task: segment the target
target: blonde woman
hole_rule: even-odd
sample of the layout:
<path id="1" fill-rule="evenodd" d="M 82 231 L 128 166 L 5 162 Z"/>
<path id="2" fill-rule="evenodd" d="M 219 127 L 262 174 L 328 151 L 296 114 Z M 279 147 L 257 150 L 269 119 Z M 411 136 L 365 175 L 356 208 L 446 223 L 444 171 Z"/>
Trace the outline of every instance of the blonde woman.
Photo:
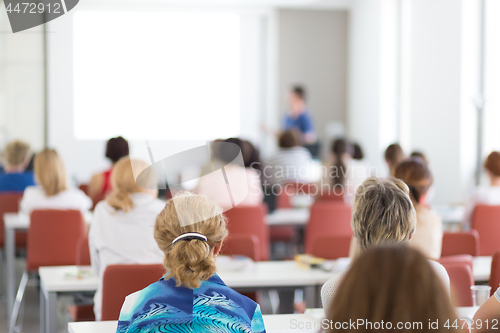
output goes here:
<path id="1" fill-rule="evenodd" d="M 93 218 L 89 233 L 89 245 L 93 271 L 99 276 L 101 281 L 94 298 L 94 312 L 97 320 L 101 320 L 102 290 L 102 279 L 106 266 L 114 264 L 142 264 L 163 263 L 163 254 L 158 248 L 153 237 L 153 228 L 156 217 L 164 208 L 165 203 L 157 199 L 158 190 L 143 189 L 135 183 L 134 172 L 138 174 L 148 167 L 147 163 L 141 160 L 124 157 L 115 164 L 111 177 L 113 190 L 106 200 L 98 203 L 94 211 Z"/>
<path id="2" fill-rule="evenodd" d="M 372 177 L 368 179 L 357 189 L 352 212 L 351 225 L 354 237 L 351 241 L 350 257 L 354 260 L 365 250 L 373 246 L 391 244 L 408 245 L 415 229 L 417 219 L 414 207 L 410 198 L 408 186 L 402 181 L 394 178 L 382 179 Z M 321 296 L 324 308 L 328 309 L 346 273 L 345 271 L 325 282 L 321 290 Z M 429 260 L 429 262 L 447 290 L 449 291 L 449 277 L 444 267 L 435 261 Z"/>
<path id="3" fill-rule="evenodd" d="M 256 333 L 265 332 L 264 324 L 259 305 L 225 285 L 217 274 L 215 261 L 228 234 L 225 220 L 219 207 L 204 197 L 187 193 L 176 196 L 167 202 L 165 208 L 156 219 L 154 233 L 157 244 L 164 254 L 164 265 L 167 272 L 165 277 L 142 290 L 127 296 L 121 311 L 117 332 L 181 332 Z"/>
<path id="4" fill-rule="evenodd" d="M 34 157 L 34 167 L 35 179 L 39 186 L 30 186 L 25 189 L 20 205 L 22 211 L 29 213 L 33 210 L 38 209 L 73 209 L 85 212 L 92 206 L 92 201 L 80 189 L 68 189 L 66 183 L 66 171 L 62 160 L 56 151 L 52 149 L 44 149 Z"/>

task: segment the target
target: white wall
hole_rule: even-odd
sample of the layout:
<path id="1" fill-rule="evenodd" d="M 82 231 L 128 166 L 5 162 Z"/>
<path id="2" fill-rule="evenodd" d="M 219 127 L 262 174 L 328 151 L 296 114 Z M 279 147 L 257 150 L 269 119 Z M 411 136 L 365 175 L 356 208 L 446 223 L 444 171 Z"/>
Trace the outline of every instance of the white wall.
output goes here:
<path id="1" fill-rule="evenodd" d="M 308 106 L 312 115 L 316 132 L 323 145 L 323 156 L 326 157 L 330 146 L 325 131 L 325 125 L 329 122 L 346 122 L 346 100 L 348 11 L 340 10 L 336 11 L 326 10 L 295 10 L 283 9 L 279 12 L 279 95 L 281 116 L 288 107 L 288 93 L 291 86 L 295 84 L 302 84 L 306 89 Z"/>
<path id="2" fill-rule="evenodd" d="M 17 139 L 25 140 L 35 151 L 44 147 L 44 78 L 43 33 L 43 27 L 35 27 L 25 32 L 0 34 L 0 149 L 2 149 L 7 141 Z M 7 32 L 11 30 L 5 9 L 0 11 L 0 31 Z"/>

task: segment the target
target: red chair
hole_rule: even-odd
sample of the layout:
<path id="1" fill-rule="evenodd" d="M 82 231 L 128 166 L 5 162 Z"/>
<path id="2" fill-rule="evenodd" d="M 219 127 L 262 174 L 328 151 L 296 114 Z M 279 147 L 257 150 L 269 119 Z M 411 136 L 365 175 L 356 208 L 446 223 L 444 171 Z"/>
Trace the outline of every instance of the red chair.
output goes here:
<path id="1" fill-rule="evenodd" d="M 102 301 L 102 320 L 118 320 L 120 312 L 126 296 L 143 289 L 149 285 L 159 280 L 165 273 L 164 265 L 158 264 L 140 265 L 111 265 L 106 268 L 103 278 Z"/>
<path id="2" fill-rule="evenodd" d="M 454 305 L 461 307 L 467 307 L 472 306 L 472 296 L 470 287 L 474 284 L 474 280 L 472 271 L 471 267 L 467 264 L 461 263 L 446 263 L 442 265 L 444 266 L 449 276 L 450 280 L 450 286 L 452 294 L 456 304 Z"/>
<path id="3" fill-rule="evenodd" d="M 266 223 L 265 219 L 267 212 L 267 207 L 263 204 L 258 206 L 236 207 L 225 212 L 224 214 L 228 219 L 228 225 L 229 235 L 238 235 L 243 234 L 250 235 L 254 235 L 259 239 L 260 247 L 260 258 L 263 262 L 269 260 L 269 227 Z"/>
<path id="4" fill-rule="evenodd" d="M 5 236 L 5 230 L 3 217 L 4 213 L 15 213 L 19 212 L 19 203 L 22 197 L 23 193 L 21 192 L 9 192 L 7 193 L 1 193 L 0 196 L 0 248 L 4 248 Z M 15 240 L 16 248 L 25 248 L 27 241 L 27 232 L 16 231 L 16 238 Z"/>
<path id="5" fill-rule="evenodd" d="M 442 251 L 441 256 L 447 256 L 454 255 L 467 254 L 473 256 L 477 256 L 479 252 L 479 236 L 476 230 L 473 229 L 466 232 L 446 232 L 443 234 L 442 247 Z"/>
<path id="6" fill-rule="evenodd" d="M 76 265 L 82 266 L 86 266 L 91 265 L 91 260 L 90 253 L 88 236 L 83 236 L 85 237 L 80 238 L 77 244 L 76 263 Z"/>
<path id="7" fill-rule="evenodd" d="M 316 257 L 332 260 L 340 258 L 349 256 L 349 249 L 352 236 L 343 235 L 341 236 L 318 236 L 315 240 L 312 245 L 310 254 Z"/>
<path id="8" fill-rule="evenodd" d="M 473 265 L 473 257 L 470 255 L 463 254 L 465 255 L 455 255 L 442 257 L 438 260 L 437 261 L 444 266 L 444 265 L 451 264 L 464 264 L 468 265 L 471 269 L 472 271 Z"/>
<path id="9" fill-rule="evenodd" d="M 9 331 L 13 331 L 19 312 L 30 273 L 38 272 L 38 268 L 42 266 L 51 266 L 76 265 L 77 242 L 84 235 L 85 225 L 84 218 L 80 211 L 76 210 L 36 210 L 31 213 L 30 220 L 30 225 L 28 235 L 26 268 L 21 280 L 14 305 L 12 315 L 10 319 L 10 326 Z"/>
<path id="10" fill-rule="evenodd" d="M 352 232 L 350 224 L 351 216 L 351 207 L 343 203 L 327 201 L 320 201 L 315 203 L 311 206 L 310 219 L 306 228 L 305 241 L 305 253 L 312 253 L 314 244 L 319 237 L 330 236 L 352 236 Z"/>
<path id="11" fill-rule="evenodd" d="M 329 201 L 344 202 L 344 198 L 342 194 L 336 194 L 336 193 L 332 191 L 333 192 L 323 194 L 317 197 L 316 200 L 317 201 Z"/>
<path id="12" fill-rule="evenodd" d="M 224 242 L 221 252 L 222 255 L 243 255 L 248 257 L 255 261 L 261 261 L 261 256 L 260 251 L 261 251 L 259 239 L 255 235 L 245 234 L 238 234 L 232 235 L 230 234 Z"/>
<path id="13" fill-rule="evenodd" d="M 480 237 L 479 250 L 479 256 L 491 256 L 496 250 L 500 248 L 500 244 L 498 241 L 498 236 L 500 233 L 500 206 L 476 205 L 472 218 L 471 227 L 477 231 Z"/>
<path id="14" fill-rule="evenodd" d="M 499 287 L 500 285 L 500 250 L 496 250 L 498 251 L 495 251 L 492 257 L 491 271 L 490 275 L 489 284 L 491 287 L 491 297 Z"/>

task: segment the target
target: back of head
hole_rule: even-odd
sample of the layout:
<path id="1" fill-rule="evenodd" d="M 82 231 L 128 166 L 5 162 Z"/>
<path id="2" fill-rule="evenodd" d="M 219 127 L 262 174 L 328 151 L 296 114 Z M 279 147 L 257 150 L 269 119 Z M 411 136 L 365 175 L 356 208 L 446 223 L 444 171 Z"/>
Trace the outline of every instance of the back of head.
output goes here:
<path id="1" fill-rule="evenodd" d="M 352 154 L 353 159 L 359 160 L 363 160 L 364 156 L 364 154 L 360 145 L 356 143 L 354 143 L 353 146 L 353 156 Z"/>
<path id="2" fill-rule="evenodd" d="M 293 130 L 287 130 L 289 131 L 282 132 L 279 137 L 279 147 L 282 148 L 292 148 L 298 146 L 299 146 L 300 141 L 299 136 L 297 132 Z"/>
<path id="3" fill-rule="evenodd" d="M 124 157 L 115 164 L 111 176 L 112 191 L 106 199 L 106 202 L 115 209 L 127 212 L 133 208 L 133 204 L 131 196 L 133 193 L 144 192 L 144 189 L 138 186 L 135 179 L 134 174 L 139 175 L 142 171 L 148 167 L 147 163 L 138 159 L 132 159 L 128 157 Z"/>
<path id="4" fill-rule="evenodd" d="M 448 319 L 452 324 L 457 318 L 449 297 L 440 279 L 436 274 L 426 258 L 419 252 L 409 247 L 400 246 L 373 247 L 363 253 L 355 260 L 345 276 L 328 311 L 327 317 L 333 324 L 353 321 L 364 320 L 364 324 L 353 331 L 373 332 L 394 330 L 412 332 L 420 332 L 429 330 L 429 322 L 439 321 L 437 332 L 448 331 L 443 325 Z M 380 328 L 382 321 L 386 329 Z M 402 323 L 403 327 L 397 327 L 398 323 Z M 345 332 L 351 329 L 340 329 Z"/>
<path id="5" fill-rule="evenodd" d="M 198 288 L 201 282 L 206 280 L 212 276 L 216 270 L 215 260 L 212 254 L 215 245 L 223 241 L 227 236 L 226 220 L 222 213 L 222 209 L 205 197 L 186 192 L 177 195 L 168 201 L 164 209 L 157 217 L 154 230 L 154 237 L 159 247 L 165 254 L 164 265 L 168 275 L 176 279 L 177 287 L 181 285 L 190 288 Z M 207 241 L 196 239 L 184 239 L 171 244 L 180 235 L 191 232 L 195 232 L 205 236 Z M 190 224 L 181 224 L 181 219 L 185 221 L 187 219 L 194 222 Z"/>
<path id="6" fill-rule="evenodd" d="M 352 157 L 353 153 L 353 148 L 351 144 L 345 139 L 337 139 L 332 142 L 331 149 L 332 154 L 334 155 L 335 161 L 334 165 L 335 169 L 331 174 L 333 179 L 333 185 L 344 185 L 345 181 L 345 176 L 347 172 L 346 167 L 343 160 L 344 156 L 348 155 Z"/>
<path id="7" fill-rule="evenodd" d="M 500 152 L 494 151 L 493 152 L 489 154 L 485 161 L 484 166 L 485 169 L 491 173 L 491 175 L 495 176 L 496 177 L 500 177 Z"/>
<path id="8" fill-rule="evenodd" d="M 34 171 L 36 180 L 43 189 L 47 196 L 53 196 L 67 189 L 66 184 L 66 171 L 62 160 L 55 149 L 45 149 L 35 155 L 34 164 Z"/>
<path id="9" fill-rule="evenodd" d="M 373 177 L 368 179 L 357 189 L 354 200 L 351 224 L 354 236 L 358 244 L 362 250 L 374 245 L 406 243 L 408 242 L 416 226 L 416 213 L 409 195 L 409 190 L 406 184 L 400 180 L 394 178 L 382 179 Z"/>
<path id="10" fill-rule="evenodd" d="M 396 143 L 394 144 L 389 145 L 385 152 L 384 157 L 389 166 L 391 170 L 391 175 L 393 175 L 393 173 L 398 164 L 405 158 L 403 150 L 399 144 Z"/>
<path id="11" fill-rule="evenodd" d="M 110 159 L 113 163 L 115 163 L 123 157 L 128 156 L 129 154 L 129 148 L 128 141 L 123 138 L 124 137 L 119 136 L 118 137 L 112 138 L 108 140 L 106 147 L 106 151 L 105 156 Z"/>
<path id="12" fill-rule="evenodd" d="M 5 157 L 7 165 L 13 167 L 19 167 L 26 163 L 27 163 L 30 153 L 30 149 L 29 145 L 19 140 L 8 143 L 5 149 Z"/>
<path id="13" fill-rule="evenodd" d="M 420 158 L 425 164 L 428 164 L 428 161 L 424 153 L 423 153 L 419 151 L 413 151 L 410 155 L 410 157 Z"/>
<path id="14" fill-rule="evenodd" d="M 259 170 L 260 168 L 260 155 L 258 150 L 250 141 L 246 140 L 242 140 L 242 153 L 245 167 L 247 168 L 250 167 L 254 169 Z"/>
<path id="15" fill-rule="evenodd" d="M 408 185 L 412 199 L 417 203 L 419 203 L 421 199 L 427 192 L 432 184 L 433 180 L 431 173 L 428 167 L 421 159 L 417 157 L 413 157 L 405 160 L 399 164 L 395 171 L 395 178 L 401 179 L 403 181 Z"/>

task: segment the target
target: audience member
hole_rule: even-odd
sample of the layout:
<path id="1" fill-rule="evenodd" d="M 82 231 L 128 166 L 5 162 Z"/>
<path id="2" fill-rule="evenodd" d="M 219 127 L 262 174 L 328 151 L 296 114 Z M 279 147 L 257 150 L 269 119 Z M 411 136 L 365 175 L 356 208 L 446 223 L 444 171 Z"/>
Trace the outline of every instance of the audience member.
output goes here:
<path id="1" fill-rule="evenodd" d="M 111 167 L 105 171 L 97 174 L 93 175 L 90 181 L 88 189 L 88 193 L 91 198 L 102 198 L 111 192 L 111 183 L 110 179 L 112 170 L 114 165 L 123 157 L 129 155 L 129 148 L 128 141 L 119 135 L 118 137 L 112 138 L 107 141 L 106 148 L 105 157 L 111 161 Z"/>
<path id="2" fill-rule="evenodd" d="M 422 159 L 414 157 L 401 162 L 395 170 L 395 177 L 405 182 L 409 188 L 412 201 L 415 208 L 417 220 L 416 229 L 410 241 L 410 246 L 414 247 L 422 252 L 428 259 L 439 259 L 441 255 L 442 240 L 443 234 L 442 221 L 441 217 L 424 205 L 426 196 L 433 182 L 433 178 L 429 169 Z"/>
<path id="3" fill-rule="evenodd" d="M 140 327 L 143 331 L 188 332 L 252 332 L 256 333 L 265 332 L 264 324 L 259 305 L 226 286 L 217 274 L 215 261 L 228 234 L 226 222 L 219 207 L 204 197 L 185 193 L 176 196 L 168 201 L 164 209 L 157 217 L 154 229 L 154 236 L 159 247 L 164 253 L 165 277 L 142 290 L 127 296 L 123 305 L 118 324 L 117 332 L 131 332 Z M 180 223 L 181 219 L 193 220 L 193 223 Z"/>
<path id="4" fill-rule="evenodd" d="M 385 152 L 384 157 L 386 162 L 389 169 L 389 174 L 390 176 L 394 176 L 395 170 L 400 162 L 404 160 L 405 156 L 403 150 L 399 144 L 395 143 L 390 145 L 389 145 Z"/>
<path id="5" fill-rule="evenodd" d="M 484 163 L 484 167 L 490 183 L 488 186 L 480 186 L 474 189 L 473 193 L 467 201 L 463 224 L 463 229 L 466 230 L 470 229 L 473 212 L 477 204 L 492 205 L 500 205 L 500 152 L 494 151 L 489 154 Z"/>
<path id="6" fill-rule="evenodd" d="M 416 223 L 416 213 L 409 195 L 409 190 L 406 184 L 400 180 L 392 178 L 382 179 L 372 177 L 366 180 L 358 189 L 355 196 L 352 214 L 351 225 L 354 236 L 351 242 L 350 256 L 354 262 L 361 252 L 370 247 L 380 245 L 402 244 L 407 245 L 415 229 Z M 322 287 L 321 294 L 323 305 L 327 310 L 337 291 L 338 286 L 345 276 L 345 271 L 327 281 Z M 431 265 L 442 281 L 446 290 L 449 290 L 449 277 L 444 267 L 435 261 L 429 260 Z"/>
<path id="7" fill-rule="evenodd" d="M 153 232 L 154 220 L 164 207 L 165 203 L 157 199 L 158 190 L 142 189 L 136 184 L 133 171 L 139 173 L 149 166 L 145 161 L 124 157 L 115 164 L 111 175 L 112 191 L 105 200 L 97 204 L 93 214 L 93 220 L 89 233 L 89 244 L 92 267 L 95 273 L 101 280 L 94 298 L 94 312 L 97 320 L 101 320 L 102 292 L 103 275 L 107 266 L 114 264 L 141 264 L 162 263 L 163 255 L 154 241 Z"/>
<path id="8" fill-rule="evenodd" d="M 35 179 L 39 186 L 28 186 L 25 190 L 20 205 L 21 210 L 28 213 L 35 209 L 73 209 L 85 212 L 92 206 L 92 201 L 80 189 L 68 189 L 66 183 L 66 171 L 62 160 L 56 151 L 52 149 L 45 149 L 35 155 L 34 166 Z"/>
<path id="9" fill-rule="evenodd" d="M 23 192 L 26 187 L 35 185 L 33 172 L 26 171 L 26 167 L 29 162 L 31 155 L 29 145 L 21 141 L 13 141 L 6 146 L 5 151 L 5 160 L 4 173 L 0 175 L 0 192 Z"/>
<path id="10" fill-rule="evenodd" d="M 463 322 L 459 321 L 446 290 L 434 269 L 421 253 L 415 250 L 404 246 L 381 246 L 368 249 L 354 262 L 342 281 L 331 306 L 326 313 L 330 324 L 326 332 L 388 332 L 393 330 L 419 333 L 424 331 L 447 332 L 451 330 L 460 331 Z M 335 328 L 335 323 L 354 322 L 360 326 L 345 325 Z M 452 327 L 456 320 L 457 327 Z M 448 321 L 449 327 L 445 326 Z"/>

